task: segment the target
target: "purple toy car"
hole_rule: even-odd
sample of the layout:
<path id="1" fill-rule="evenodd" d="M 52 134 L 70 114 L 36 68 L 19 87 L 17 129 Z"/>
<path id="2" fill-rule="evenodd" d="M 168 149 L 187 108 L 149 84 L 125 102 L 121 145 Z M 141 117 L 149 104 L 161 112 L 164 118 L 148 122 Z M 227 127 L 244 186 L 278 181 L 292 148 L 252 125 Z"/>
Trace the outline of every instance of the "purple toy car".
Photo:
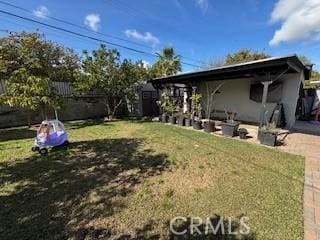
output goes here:
<path id="1" fill-rule="evenodd" d="M 63 123 L 58 120 L 45 120 L 47 121 L 43 121 L 37 131 L 37 135 L 34 141 L 33 148 L 32 146 L 32 151 L 37 152 L 38 152 L 43 155 L 48 153 L 48 148 L 51 147 L 56 147 L 65 146 L 69 144 L 68 139 L 68 137 L 64 127 Z"/>

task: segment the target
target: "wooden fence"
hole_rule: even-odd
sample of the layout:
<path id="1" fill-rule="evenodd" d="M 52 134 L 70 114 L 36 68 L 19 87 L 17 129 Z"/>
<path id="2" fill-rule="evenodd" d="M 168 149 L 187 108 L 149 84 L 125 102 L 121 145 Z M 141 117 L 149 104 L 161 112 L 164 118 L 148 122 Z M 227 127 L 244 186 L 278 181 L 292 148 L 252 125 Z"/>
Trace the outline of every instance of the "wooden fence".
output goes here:
<path id="1" fill-rule="evenodd" d="M 94 97 L 98 98 L 103 97 L 103 93 L 101 91 L 97 90 L 88 91 L 84 91 L 80 93 L 75 91 L 71 84 L 67 82 L 52 82 L 53 87 L 57 92 L 57 93 L 63 97 L 67 98 L 78 97 L 88 98 L 89 97 Z M 0 94 L 4 94 L 5 92 L 5 80 L 0 80 Z"/>

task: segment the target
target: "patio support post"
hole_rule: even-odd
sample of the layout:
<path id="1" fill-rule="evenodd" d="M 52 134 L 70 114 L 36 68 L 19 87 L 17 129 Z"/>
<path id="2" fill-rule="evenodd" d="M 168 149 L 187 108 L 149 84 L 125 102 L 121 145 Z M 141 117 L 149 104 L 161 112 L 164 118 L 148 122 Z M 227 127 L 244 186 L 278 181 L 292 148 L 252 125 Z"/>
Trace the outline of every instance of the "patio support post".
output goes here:
<path id="1" fill-rule="evenodd" d="M 262 102 L 262 107 L 260 119 L 259 126 L 259 128 L 263 127 L 267 122 L 266 121 L 266 114 L 267 108 L 266 110 L 266 105 L 268 94 L 268 89 L 270 84 L 271 84 L 282 77 L 290 68 L 290 67 L 287 68 L 277 74 L 276 76 L 272 77 L 271 76 L 271 72 L 267 73 L 265 81 L 260 82 L 264 85 L 263 91 Z"/>
<path id="2" fill-rule="evenodd" d="M 184 90 L 183 101 L 183 113 L 186 113 L 188 109 L 188 105 L 187 101 L 188 97 L 188 93 L 186 89 Z"/>
<path id="3" fill-rule="evenodd" d="M 194 118 L 193 113 L 194 115 L 194 103 L 195 102 L 191 101 L 191 108 L 192 118 Z M 192 86 L 192 90 L 191 94 L 195 94 L 197 91 L 197 87 L 196 86 Z"/>
<path id="4" fill-rule="evenodd" d="M 262 103 L 262 107 L 260 119 L 259 127 L 261 127 L 265 125 L 266 123 L 265 115 L 267 110 L 266 109 L 266 105 L 268 94 L 268 89 L 270 84 L 272 84 L 272 81 L 264 81 L 263 83 L 262 81 L 263 87 L 264 85 L 263 90 Z"/>
<path id="5" fill-rule="evenodd" d="M 187 113 L 191 111 L 191 108 L 190 97 L 192 90 L 193 89 L 189 87 L 185 87 L 187 88 L 184 88 L 183 104 L 183 113 Z"/>

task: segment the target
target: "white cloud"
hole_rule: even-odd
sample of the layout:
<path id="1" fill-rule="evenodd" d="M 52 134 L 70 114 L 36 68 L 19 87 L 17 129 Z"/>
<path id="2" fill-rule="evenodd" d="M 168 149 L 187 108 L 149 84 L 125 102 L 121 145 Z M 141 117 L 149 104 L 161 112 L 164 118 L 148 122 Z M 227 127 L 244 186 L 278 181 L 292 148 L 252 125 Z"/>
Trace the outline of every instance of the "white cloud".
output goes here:
<path id="1" fill-rule="evenodd" d="M 140 41 L 152 44 L 154 46 L 160 43 L 160 40 L 150 32 L 140 33 L 137 30 L 133 29 L 128 29 L 124 32 L 127 37 L 130 38 Z"/>
<path id="2" fill-rule="evenodd" d="M 307 41 L 320 41 L 320 0 L 279 0 L 275 6 L 271 15 L 270 21 L 271 23 L 282 22 L 282 26 L 275 32 L 273 37 L 268 44 L 275 46 L 282 42 Z"/>
<path id="3" fill-rule="evenodd" d="M 204 14 L 207 12 L 209 5 L 209 4 L 208 0 L 195 0 L 196 5 L 199 7 Z"/>
<path id="4" fill-rule="evenodd" d="M 101 26 L 99 26 L 101 19 L 100 21 L 100 16 L 101 15 L 97 14 L 91 13 L 93 14 L 89 14 L 85 17 L 84 24 L 94 31 L 98 31 L 99 27 Z"/>
<path id="5" fill-rule="evenodd" d="M 43 19 L 47 18 L 50 13 L 47 7 L 45 6 L 41 6 L 37 7 L 34 11 L 33 9 L 33 13 L 36 17 L 43 18 Z"/>

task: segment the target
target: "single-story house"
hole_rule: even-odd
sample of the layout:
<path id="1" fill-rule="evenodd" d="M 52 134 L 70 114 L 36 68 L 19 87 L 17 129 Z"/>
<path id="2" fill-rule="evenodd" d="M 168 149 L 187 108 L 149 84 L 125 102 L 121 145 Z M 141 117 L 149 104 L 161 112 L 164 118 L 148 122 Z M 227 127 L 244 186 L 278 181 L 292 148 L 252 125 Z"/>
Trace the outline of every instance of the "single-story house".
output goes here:
<path id="1" fill-rule="evenodd" d="M 202 94 L 202 101 L 203 109 L 207 109 L 207 100 L 208 94 L 219 85 L 223 83 L 218 92 L 214 95 L 210 110 L 213 118 L 224 118 L 225 112 L 235 112 L 237 120 L 249 123 L 254 123 L 262 125 L 266 122 L 266 118 L 270 118 L 275 106 L 279 103 L 283 104 L 284 111 L 286 122 L 286 127 L 290 128 L 294 125 L 297 118 L 297 104 L 302 87 L 303 81 L 309 79 L 312 66 L 305 66 L 296 55 L 281 57 L 276 57 L 259 60 L 198 71 L 157 78 L 149 81 L 157 89 L 161 89 L 167 85 L 179 87 L 184 89 L 185 95 L 184 99 L 185 111 L 190 110 L 187 104 L 193 90 Z"/>

